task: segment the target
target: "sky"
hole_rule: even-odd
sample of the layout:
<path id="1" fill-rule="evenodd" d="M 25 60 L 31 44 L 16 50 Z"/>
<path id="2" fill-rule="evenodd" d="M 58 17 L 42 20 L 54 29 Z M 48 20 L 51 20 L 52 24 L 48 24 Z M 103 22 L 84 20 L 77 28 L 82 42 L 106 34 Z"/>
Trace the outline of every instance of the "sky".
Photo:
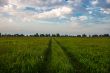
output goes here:
<path id="1" fill-rule="evenodd" d="M 28 34 L 41 33 L 52 33 L 69 34 L 84 34 L 82 33 L 89 34 L 103 34 L 107 33 L 110 34 L 110 0 L 0 0 L 0 32 L 3 33 L 13 33 L 11 34 L 18 33 Z"/>

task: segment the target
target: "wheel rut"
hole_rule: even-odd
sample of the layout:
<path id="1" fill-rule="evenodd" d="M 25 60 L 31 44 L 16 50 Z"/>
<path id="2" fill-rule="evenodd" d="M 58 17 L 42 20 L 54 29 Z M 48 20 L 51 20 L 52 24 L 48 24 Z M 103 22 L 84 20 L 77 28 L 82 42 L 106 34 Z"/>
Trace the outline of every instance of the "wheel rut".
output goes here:
<path id="1" fill-rule="evenodd" d="M 70 62 L 75 70 L 74 71 L 73 73 L 90 73 L 89 69 L 82 63 L 80 62 L 79 61 L 75 56 L 73 53 L 68 52 L 67 48 L 60 44 L 60 42 L 55 39 L 54 39 L 56 42 L 61 48 L 64 52 L 67 57 L 69 58 Z"/>
<path id="2" fill-rule="evenodd" d="M 44 59 L 43 63 L 42 63 L 40 68 L 38 72 L 39 73 L 50 73 L 50 70 L 48 68 L 48 64 L 50 63 L 51 59 L 51 55 L 52 51 L 51 53 L 52 42 L 52 38 L 49 40 L 48 47 L 45 52 L 44 55 Z"/>

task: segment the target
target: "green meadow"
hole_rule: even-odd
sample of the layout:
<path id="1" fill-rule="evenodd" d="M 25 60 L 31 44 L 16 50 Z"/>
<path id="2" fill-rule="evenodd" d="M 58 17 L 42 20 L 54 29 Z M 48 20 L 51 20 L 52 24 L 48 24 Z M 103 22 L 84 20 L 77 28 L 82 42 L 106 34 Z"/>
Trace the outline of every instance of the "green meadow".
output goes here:
<path id="1" fill-rule="evenodd" d="M 70 37 L 1 37 L 0 40 L 0 73 L 110 73 L 110 38 L 102 37 L 94 38 L 90 38 L 84 37 L 86 38 Z"/>

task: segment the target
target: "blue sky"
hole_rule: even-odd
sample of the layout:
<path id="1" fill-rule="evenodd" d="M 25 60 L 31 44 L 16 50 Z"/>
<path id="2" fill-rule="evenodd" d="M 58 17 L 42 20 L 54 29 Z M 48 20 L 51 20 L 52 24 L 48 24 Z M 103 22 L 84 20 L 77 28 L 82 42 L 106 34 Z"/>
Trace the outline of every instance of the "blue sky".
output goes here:
<path id="1" fill-rule="evenodd" d="M 53 33 L 70 34 L 84 34 L 82 33 L 91 34 L 100 34 L 109 33 L 110 35 L 110 0 L 0 0 L 0 32 L 3 33 L 22 33 L 26 34 L 41 33 Z"/>

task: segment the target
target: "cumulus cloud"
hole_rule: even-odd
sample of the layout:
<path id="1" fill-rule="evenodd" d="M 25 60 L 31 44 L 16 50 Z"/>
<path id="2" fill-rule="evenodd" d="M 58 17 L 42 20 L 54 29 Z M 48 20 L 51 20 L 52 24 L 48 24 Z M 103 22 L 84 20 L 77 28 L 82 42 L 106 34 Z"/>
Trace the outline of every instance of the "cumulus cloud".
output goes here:
<path id="1" fill-rule="evenodd" d="M 42 0 L 20 0 L 18 1 L 20 4 L 27 5 L 39 6 L 43 6 L 54 5 L 62 5 L 64 0 L 44 0 L 46 1 Z"/>
<path id="2" fill-rule="evenodd" d="M 67 5 L 63 5 L 64 1 L 63 3 L 64 0 L 45 0 L 47 1 L 41 0 L 0 0 L 2 3 L 0 3 L 0 4 L 5 3 L 7 4 L 5 6 L 5 4 L 1 7 L 0 5 L 0 11 L 2 14 L 7 13 L 12 16 L 19 17 L 24 20 L 28 20 L 28 17 L 30 21 L 30 18 L 35 19 L 39 19 L 44 18 L 42 19 L 48 18 L 52 18 L 61 17 L 67 15 L 71 13 L 73 8 L 71 6 Z M 32 10 L 33 9 L 35 10 Z"/>
<path id="3" fill-rule="evenodd" d="M 19 7 L 21 7 L 25 6 L 23 7 L 28 6 L 34 6 L 41 7 L 45 7 L 54 6 L 52 7 L 56 6 L 60 6 L 65 5 L 66 2 L 72 4 L 73 5 L 74 4 L 78 4 L 82 1 L 80 0 L 0 0 L 0 5 L 9 4 L 11 4 L 15 5 Z"/>
<path id="4" fill-rule="evenodd" d="M 100 2 L 98 0 L 94 0 L 91 2 L 92 5 L 96 5 Z"/>
<path id="5" fill-rule="evenodd" d="M 109 6 L 110 0 L 0 0 L 0 32 L 1 30 L 1 29 L 5 31 L 9 26 L 11 28 L 9 29 L 16 27 L 11 32 L 15 30 L 17 31 L 19 31 L 15 29 L 19 26 L 14 26 L 16 25 L 20 25 L 19 28 L 25 29 L 24 31 L 41 31 L 42 26 L 43 27 L 43 31 L 47 31 L 47 32 L 51 31 L 60 32 L 60 31 L 65 32 L 70 32 L 74 31 L 76 32 L 80 32 L 79 28 L 80 29 L 83 29 L 84 31 L 84 32 L 89 30 L 91 28 L 92 32 L 94 29 L 92 28 L 91 27 L 86 30 L 84 30 L 86 27 L 85 25 L 83 28 L 83 22 L 86 22 L 91 23 L 93 21 L 100 19 L 100 20 L 98 21 L 102 21 L 101 18 L 102 18 L 104 22 L 105 17 L 106 19 L 107 14 L 110 14 L 110 4 Z M 3 22 L 2 23 L 4 17 L 5 21 Z M 97 24 L 95 23 L 93 22 L 93 24 Z M 93 20 L 89 20 L 92 19 L 93 17 Z M 106 22 L 105 25 L 103 26 L 106 26 Z M 37 22 L 40 21 L 40 23 Z M 47 29 L 44 28 L 48 27 L 47 28 Z M 21 30 L 22 33 L 23 30 Z M 59 23 L 58 25 L 56 24 Z M 95 26 L 97 25 L 92 25 Z M 35 29 L 30 29 L 33 28 Z M 97 26 L 99 26 L 98 24 Z M 11 25 L 12 24 L 14 25 Z M 44 25 L 45 24 L 47 25 Z M 52 25 L 49 25 L 50 24 Z M 108 25 L 107 26 L 108 28 Z M 15 27 L 12 27 L 13 26 Z M 40 30 L 37 30 L 38 29 Z"/>
<path id="6" fill-rule="evenodd" d="M 69 2 L 67 3 L 74 5 L 72 4 L 80 3 L 82 1 L 80 0 L 22 0 L 18 1 L 22 4 L 24 4 L 28 5 L 26 4 L 30 5 L 41 6 L 48 6 L 52 5 L 56 6 L 60 6 L 65 4 L 65 2 Z"/>
<path id="7" fill-rule="evenodd" d="M 53 9 L 51 11 L 47 11 L 42 13 L 36 14 L 33 16 L 36 18 L 49 18 L 60 17 L 67 14 L 70 14 L 72 10 L 70 7 L 68 7 L 64 6 L 59 8 Z"/>
<path id="8" fill-rule="evenodd" d="M 27 12 L 22 12 L 15 9 L 14 8 L 12 5 L 5 5 L 2 9 L 2 13 L 6 13 L 10 15 L 11 16 L 17 17 L 23 20 L 24 21 L 29 21 L 33 19 L 33 20 L 36 19 L 44 19 L 55 18 L 59 18 L 63 17 L 67 15 L 70 15 L 72 12 L 72 8 L 71 7 L 63 6 L 58 8 L 52 9 L 48 11 L 38 12 L 31 13 Z"/>
<path id="9" fill-rule="evenodd" d="M 108 14 L 110 14 L 110 8 L 102 8 L 103 13 Z"/>

